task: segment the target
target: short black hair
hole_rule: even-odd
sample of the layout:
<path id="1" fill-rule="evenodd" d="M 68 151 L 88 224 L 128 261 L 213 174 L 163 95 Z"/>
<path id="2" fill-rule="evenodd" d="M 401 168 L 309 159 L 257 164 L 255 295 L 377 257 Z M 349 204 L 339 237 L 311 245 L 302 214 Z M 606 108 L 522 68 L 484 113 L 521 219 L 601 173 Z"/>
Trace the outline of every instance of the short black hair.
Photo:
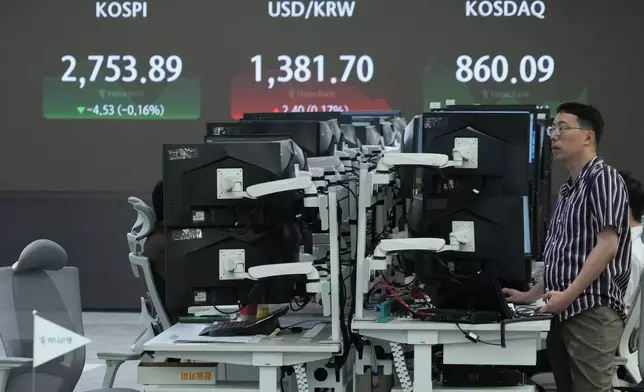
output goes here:
<path id="1" fill-rule="evenodd" d="M 604 122 L 603 118 L 598 109 L 590 105 L 576 102 L 567 102 L 561 104 L 557 109 L 557 113 L 568 113 L 577 116 L 579 124 L 583 128 L 591 130 L 595 133 L 596 144 L 599 144 L 603 134 Z"/>
<path id="2" fill-rule="evenodd" d="M 644 185 L 639 181 L 630 173 L 626 171 L 618 171 L 624 181 L 626 185 L 628 193 L 629 199 L 629 205 L 631 209 L 631 214 L 633 219 L 640 221 L 644 212 Z"/>
<path id="3" fill-rule="evenodd" d="M 153 207 L 156 217 L 157 221 L 163 222 L 164 218 L 164 210 L 163 187 L 163 181 L 159 181 L 155 186 L 152 193 L 152 199 Z"/>

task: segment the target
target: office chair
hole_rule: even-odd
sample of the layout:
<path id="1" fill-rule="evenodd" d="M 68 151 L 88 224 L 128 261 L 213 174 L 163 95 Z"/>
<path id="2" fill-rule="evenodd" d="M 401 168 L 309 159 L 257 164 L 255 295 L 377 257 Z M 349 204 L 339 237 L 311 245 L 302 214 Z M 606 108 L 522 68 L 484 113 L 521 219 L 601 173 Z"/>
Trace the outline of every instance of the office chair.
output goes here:
<path id="1" fill-rule="evenodd" d="M 67 254 L 61 246 L 51 240 L 37 240 L 25 247 L 18 260 L 12 267 L 0 267 L 0 340 L 8 357 L 0 358 L 0 392 L 22 392 L 32 390 L 33 326 L 33 311 L 37 310 L 41 317 L 83 336 L 83 328 L 78 269 L 74 267 L 67 267 Z M 76 386 L 84 367 L 86 350 L 82 347 L 57 358 L 35 369 L 35 390 L 39 392 L 72 392 Z M 135 360 L 141 356 L 126 354 L 98 353 L 99 358 L 118 365 L 105 370 L 115 372 L 121 364 L 128 360 Z M 92 392 L 136 392 L 136 390 L 125 388 L 110 388 L 114 384 L 104 385 L 101 389 Z"/>
<path id="2" fill-rule="evenodd" d="M 143 245 L 145 240 L 150 234 L 154 228 L 156 220 L 153 209 L 143 202 L 133 204 L 134 209 L 137 213 L 137 222 L 141 222 L 139 227 L 139 231 L 135 234 L 131 232 L 128 235 L 128 243 L 132 237 L 135 245 L 130 247 L 129 260 L 136 277 L 140 277 L 139 271 L 142 271 L 147 290 L 147 295 L 152 306 L 148 306 L 148 302 L 145 298 L 141 297 L 141 322 L 144 327 L 144 329 L 135 340 L 131 348 L 134 353 L 143 353 L 143 345 L 155 336 L 172 325 L 164 307 L 163 306 L 153 278 L 151 266 L 147 257 L 143 256 Z"/>

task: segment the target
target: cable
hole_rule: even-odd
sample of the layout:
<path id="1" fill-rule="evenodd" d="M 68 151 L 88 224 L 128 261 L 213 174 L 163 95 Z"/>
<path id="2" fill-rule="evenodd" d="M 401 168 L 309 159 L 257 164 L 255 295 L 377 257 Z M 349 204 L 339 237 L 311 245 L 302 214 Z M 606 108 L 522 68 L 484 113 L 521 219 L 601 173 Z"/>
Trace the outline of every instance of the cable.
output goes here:
<path id="1" fill-rule="evenodd" d="M 238 310 L 231 312 L 226 312 L 219 309 L 216 305 L 212 304 L 213 308 L 218 312 L 221 314 L 227 315 L 231 315 L 236 314 L 240 312 L 248 306 L 246 305 L 238 305 Z"/>
<path id="2" fill-rule="evenodd" d="M 455 324 L 459 330 L 463 333 L 467 340 L 468 340 L 474 343 L 480 343 L 492 346 L 504 347 L 504 345 L 500 344 L 487 342 L 479 339 L 478 335 L 477 335 L 470 331 L 466 332 L 461 327 L 458 323 L 455 323 Z"/>
<path id="3" fill-rule="evenodd" d="M 306 371 L 303 364 L 296 364 L 292 366 L 295 370 L 296 384 L 297 382 L 298 392 L 309 392 L 309 388 Z"/>
<path id="4" fill-rule="evenodd" d="M 280 381 L 279 382 L 280 388 L 280 392 L 286 392 L 285 390 L 284 383 L 284 379 L 286 375 L 286 372 L 285 372 L 283 367 L 281 367 Z"/>
<path id="5" fill-rule="evenodd" d="M 390 346 L 393 358 L 394 367 L 402 388 L 404 392 L 412 392 L 413 388 L 413 384 L 408 372 L 406 364 L 403 350 L 401 344 L 394 342 L 390 342 Z M 430 375 L 422 375 L 425 376 L 432 376 Z"/>
<path id="6" fill-rule="evenodd" d="M 297 300 L 293 299 L 294 300 L 289 303 L 289 307 L 291 311 L 296 312 L 303 310 L 310 302 L 310 297 L 307 295 L 304 300 L 302 304 L 298 303 Z M 295 308 L 293 307 L 293 303 L 294 301 L 297 306 L 297 308 Z"/>
<path id="7" fill-rule="evenodd" d="M 315 323 L 310 327 L 312 328 L 316 326 L 316 325 L 325 324 L 330 324 L 330 322 L 325 320 L 305 320 L 290 325 L 288 326 L 282 327 L 279 329 L 290 329 L 297 326 L 308 323 Z"/>

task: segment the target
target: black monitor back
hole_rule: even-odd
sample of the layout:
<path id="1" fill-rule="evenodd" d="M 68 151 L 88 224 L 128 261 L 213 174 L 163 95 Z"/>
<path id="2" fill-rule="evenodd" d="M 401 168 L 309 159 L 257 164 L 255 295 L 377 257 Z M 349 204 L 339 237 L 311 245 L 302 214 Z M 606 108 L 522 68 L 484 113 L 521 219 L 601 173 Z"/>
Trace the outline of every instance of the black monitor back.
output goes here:
<path id="1" fill-rule="evenodd" d="M 240 122 L 230 122 L 211 122 L 207 123 L 206 129 L 206 133 L 205 138 L 216 136 L 225 136 L 235 134 L 231 130 L 240 126 Z"/>
<path id="2" fill-rule="evenodd" d="M 250 140 L 243 143 L 238 142 L 172 145 L 163 145 L 164 215 L 166 227 L 195 227 L 244 225 L 252 220 L 253 225 L 270 225 L 273 221 L 290 219 L 294 213 L 293 209 L 299 197 L 296 193 L 288 192 L 267 196 L 257 200 L 243 199 L 219 199 L 218 194 L 218 178 L 221 173 L 218 169 L 242 169 L 243 175 L 244 189 L 251 185 L 294 177 L 297 155 L 290 140 L 274 141 Z"/>
<path id="3" fill-rule="evenodd" d="M 358 137 L 356 128 L 358 127 L 351 124 L 341 124 L 341 128 L 343 135 L 343 140 L 349 148 L 360 148 L 362 145 L 362 140 Z M 363 132 L 364 132 L 364 126 L 362 128 Z M 364 134 L 363 137 L 364 139 Z"/>
<path id="4" fill-rule="evenodd" d="M 413 237 L 428 237 L 448 239 L 452 229 L 452 221 L 474 221 L 475 252 L 443 252 L 437 254 L 438 259 L 446 263 L 453 262 L 458 274 L 468 275 L 482 270 L 497 277 L 505 284 L 521 288 L 531 280 L 532 249 L 530 239 L 530 219 L 527 209 L 527 198 L 515 196 L 461 198 L 444 194 L 442 195 L 424 195 L 411 204 L 409 226 Z M 440 264 L 433 263 L 435 268 L 445 267 Z"/>
<path id="5" fill-rule="evenodd" d="M 289 303 L 295 295 L 304 296 L 306 280 L 303 276 L 287 276 L 256 281 L 246 280 L 221 280 L 219 264 L 220 250 L 244 249 L 246 269 L 256 266 L 298 261 L 299 246 L 302 240 L 301 228 L 294 222 L 278 225 L 269 230 L 257 231 L 252 227 L 246 230 L 238 229 L 204 228 L 168 229 L 166 237 L 166 305 L 171 314 L 180 315 L 186 314 L 188 307 L 194 305 L 259 304 Z"/>
<path id="6" fill-rule="evenodd" d="M 343 116 L 343 112 L 291 112 L 285 113 L 281 112 L 279 113 L 245 113 L 243 116 L 243 120 L 252 121 L 264 120 L 291 121 L 324 121 L 332 119 L 336 119 L 339 121 Z"/>
<path id="7" fill-rule="evenodd" d="M 381 134 L 383 138 L 384 145 L 387 146 L 394 146 L 396 143 L 396 136 L 392 123 L 388 122 L 381 122 L 380 124 L 381 130 Z"/>
<path id="8" fill-rule="evenodd" d="M 514 112 L 521 111 L 531 113 L 535 118 L 531 143 L 532 153 L 534 157 L 531 173 L 530 208 L 532 212 L 532 223 L 533 243 L 535 250 L 534 254 L 538 261 L 542 259 L 551 211 L 551 166 L 552 160 L 551 141 L 546 132 L 547 128 L 552 124 L 549 108 L 535 105 L 454 105 L 431 111 L 436 112 L 447 111 L 456 112 L 471 111 L 484 112 Z"/>
<path id="9" fill-rule="evenodd" d="M 535 162 L 533 175 L 535 179 L 542 177 L 544 157 L 550 153 L 550 139 L 546 133 L 546 128 L 551 124 L 550 109 L 535 105 L 455 105 L 433 110 L 431 112 L 497 112 L 501 113 L 516 112 L 528 112 L 533 115 L 534 120 L 531 138 L 531 153 L 534 157 L 533 162 Z"/>
<path id="10" fill-rule="evenodd" d="M 268 135 L 273 134 L 286 135 L 290 135 L 292 140 L 301 148 L 307 157 L 332 156 L 335 152 L 337 141 L 334 136 L 332 129 L 325 122 L 318 121 L 250 121 L 243 120 L 240 127 L 235 132 L 248 135 L 257 134 L 263 134 Z"/>
<path id="11" fill-rule="evenodd" d="M 461 180 L 476 184 L 477 191 L 488 196 L 528 196 L 530 192 L 531 166 L 533 162 L 531 151 L 531 140 L 532 118 L 528 112 L 506 113 L 483 113 L 429 112 L 422 116 L 422 131 L 416 134 L 414 142 L 419 152 L 445 154 L 451 157 L 456 138 L 476 138 L 478 143 L 478 169 L 444 169 L 445 174 L 458 176 Z M 431 186 L 432 176 L 436 176 L 436 170 L 424 169 L 422 179 L 425 184 Z"/>

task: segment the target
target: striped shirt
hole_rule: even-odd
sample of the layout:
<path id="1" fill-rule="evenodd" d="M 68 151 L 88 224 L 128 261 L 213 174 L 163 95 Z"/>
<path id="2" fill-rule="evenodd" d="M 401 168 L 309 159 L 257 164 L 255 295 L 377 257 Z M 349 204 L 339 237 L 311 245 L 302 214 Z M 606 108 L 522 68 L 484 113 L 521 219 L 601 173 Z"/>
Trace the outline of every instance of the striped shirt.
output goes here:
<path id="1" fill-rule="evenodd" d="M 629 280 L 631 268 L 630 262 L 631 244 L 628 210 L 628 194 L 623 180 L 616 170 L 604 163 L 601 158 L 595 157 L 584 166 L 576 180 L 569 179 L 561 188 L 555 209 L 550 222 L 544 253 L 544 282 L 546 291 L 565 291 L 579 274 L 588 256 L 597 243 L 597 234 L 607 227 L 613 227 L 619 235 L 618 249 L 615 258 L 592 284 L 576 299 L 572 302 L 571 306 L 559 315 L 560 322 L 592 307 L 601 305 L 611 307 L 625 318 L 624 296 Z"/>

